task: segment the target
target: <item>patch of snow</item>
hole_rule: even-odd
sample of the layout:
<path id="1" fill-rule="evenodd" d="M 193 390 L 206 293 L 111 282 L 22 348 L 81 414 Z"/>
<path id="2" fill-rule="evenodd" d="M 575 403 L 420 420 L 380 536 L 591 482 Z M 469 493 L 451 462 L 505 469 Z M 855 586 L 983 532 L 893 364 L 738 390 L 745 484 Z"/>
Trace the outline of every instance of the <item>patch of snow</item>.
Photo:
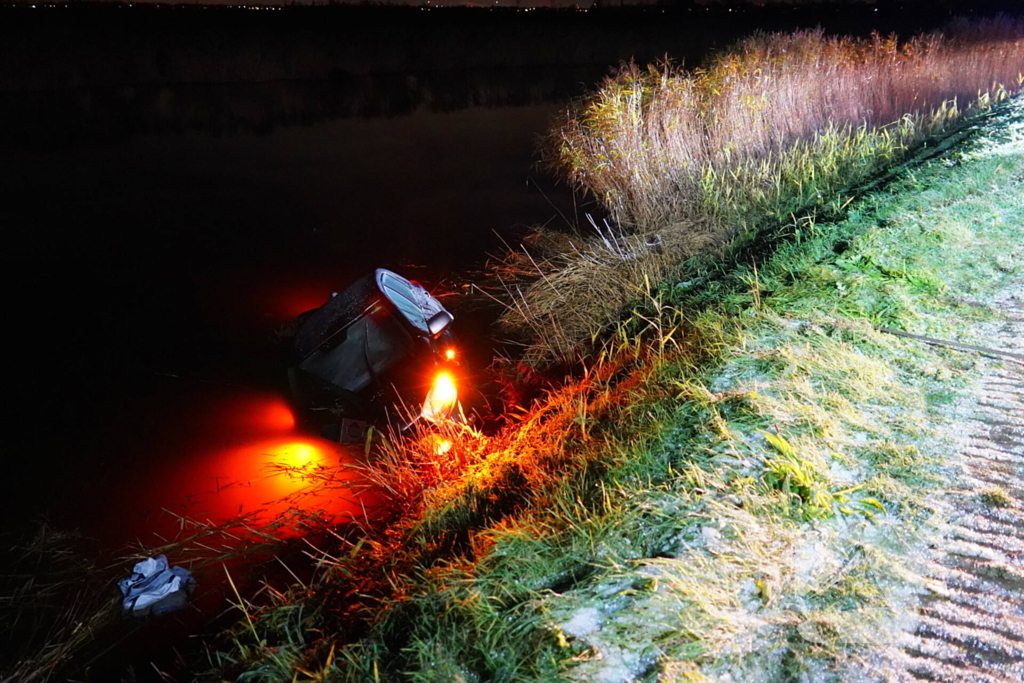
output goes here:
<path id="1" fill-rule="evenodd" d="M 841 563 L 833 550 L 828 547 L 820 537 L 812 536 L 808 542 L 798 545 L 794 548 L 792 556 L 794 577 L 804 583 L 812 583 L 824 572 L 833 573 L 840 567 Z"/>
<path id="2" fill-rule="evenodd" d="M 716 528 L 708 526 L 701 527 L 701 537 L 703 541 L 703 546 L 711 553 L 716 555 L 725 554 L 729 554 L 732 550 L 731 546 L 722 537 L 721 531 Z"/>
<path id="3" fill-rule="evenodd" d="M 566 634 L 578 638 L 583 638 L 593 633 L 599 629 L 601 624 L 601 614 L 598 609 L 591 607 L 586 607 L 576 612 L 567 622 L 560 624 L 560 628 Z"/>

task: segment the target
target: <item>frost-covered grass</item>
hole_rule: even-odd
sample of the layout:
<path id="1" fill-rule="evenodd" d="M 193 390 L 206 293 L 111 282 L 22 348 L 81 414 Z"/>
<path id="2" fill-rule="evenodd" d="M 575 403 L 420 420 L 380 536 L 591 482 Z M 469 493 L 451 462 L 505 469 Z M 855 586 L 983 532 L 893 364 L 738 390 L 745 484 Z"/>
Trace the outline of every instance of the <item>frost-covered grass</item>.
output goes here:
<path id="1" fill-rule="evenodd" d="M 897 180 L 850 204 L 847 219 L 827 224 L 804 220 L 768 247 L 753 248 L 729 261 L 693 261 L 661 287 L 654 288 L 580 377 L 555 390 L 498 435 L 486 438 L 454 434 L 454 448 L 440 458 L 405 444 L 377 462 L 373 476 L 397 491 L 390 525 L 322 547 L 314 580 L 277 591 L 264 607 L 253 601 L 231 647 L 218 655 L 218 674 L 243 680 L 290 680 L 303 670 L 329 681 L 695 681 L 870 680 L 876 657 L 901 629 L 913 627 L 922 549 L 935 538 L 940 496 L 954 450 L 953 413 L 978 370 L 979 357 L 887 335 L 876 324 L 977 344 L 971 332 L 991 315 L 987 300 L 1001 288 L 1024 279 L 1024 154 L 1019 146 L 1021 106 L 994 119 L 985 139 L 902 171 Z"/>

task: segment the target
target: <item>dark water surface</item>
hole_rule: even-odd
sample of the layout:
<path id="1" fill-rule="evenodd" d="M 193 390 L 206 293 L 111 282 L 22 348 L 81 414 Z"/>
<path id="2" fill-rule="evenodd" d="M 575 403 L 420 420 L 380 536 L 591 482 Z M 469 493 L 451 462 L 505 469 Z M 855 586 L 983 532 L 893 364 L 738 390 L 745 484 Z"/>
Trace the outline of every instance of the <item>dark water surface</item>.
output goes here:
<path id="1" fill-rule="evenodd" d="M 547 222 L 574 208 L 565 188 L 556 188 L 535 169 L 535 140 L 555 111 L 551 104 L 470 108 L 447 112 L 420 110 L 391 117 L 345 117 L 301 126 L 278 126 L 269 134 L 186 131 L 0 151 L 0 207 L 4 228 L 3 280 L 12 351 L 9 390 L 13 442 L 8 446 L 8 522 L 48 512 L 58 525 L 72 525 L 111 544 L 171 529 L 161 508 L 220 520 L 282 496 L 302 484 L 281 476 L 265 481 L 266 463 L 292 464 L 339 457 L 338 447 L 296 432 L 282 393 L 283 371 L 274 332 L 368 269 L 385 265 L 432 283 L 478 264 L 520 225 Z"/>

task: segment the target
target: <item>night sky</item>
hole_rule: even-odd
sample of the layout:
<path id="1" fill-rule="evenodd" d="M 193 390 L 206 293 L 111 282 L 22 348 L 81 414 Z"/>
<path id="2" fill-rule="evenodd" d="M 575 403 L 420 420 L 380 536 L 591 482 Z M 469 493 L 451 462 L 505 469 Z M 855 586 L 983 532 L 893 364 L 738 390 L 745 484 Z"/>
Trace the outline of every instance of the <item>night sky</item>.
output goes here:
<path id="1" fill-rule="evenodd" d="M 840 8 L 863 7 L 883 10 L 900 6 L 926 6 L 931 13 L 989 11 L 1019 11 L 1019 3 L 1014 0 L 935 0 L 926 3 L 895 0 L 374 0 L 370 3 L 365 0 L 287 0 L 283 1 L 255 0 L 244 2 L 233 0 L 137 0 L 87 2 L 83 0 L 72 0 L 66 3 L 40 2 L 33 0 L 8 0 L 0 5 L 35 6 L 39 7 L 55 4 L 118 4 L 122 5 L 151 4 L 191 6 L 253 6 L 342 5 L 465 7 L 545 8 L 639 7 L 643 6 L 669 10 L 678 9 L 700 11 L 763 9 L 787 11 L 797 8 Z"/>

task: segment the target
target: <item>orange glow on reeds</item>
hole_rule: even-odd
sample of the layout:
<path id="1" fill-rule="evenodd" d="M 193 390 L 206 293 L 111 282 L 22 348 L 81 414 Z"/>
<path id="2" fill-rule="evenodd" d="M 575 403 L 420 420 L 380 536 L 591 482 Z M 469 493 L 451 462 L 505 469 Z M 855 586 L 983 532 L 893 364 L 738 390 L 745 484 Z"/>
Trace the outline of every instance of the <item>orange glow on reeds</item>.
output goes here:
<path id="1" fill-rule="evenodd" d="M 448 419 L 447 411 L 456 406 L 458 376 L 435 369 L 431 393 L 438 424 L 421 423 L 414 432 L 421 442 L 402 447 L 404 454 L 383 452 L 380 461 L 367 462 L 366 444 L 346 445 L 296 431 L 292 415 L 281 395 L 228 386 L 211 388 L 205 384 L 173 385 L 181 391 L 167 394 L 161 404 L 148 404 L 145 411 L 125 414 L 133 420 L 115 433 L 124 437 L 117 447 L 136 456 L 131 467 L 110 473 L 113 491 L 87 520 L 87 533 L 113 547 L 140 540 L 147 545 L 186 538 L 201 528 L 249 529 L 286 539 L 312 524 L 370 523 L 411 499 L 422 481 L 443 482 L 457 478 L 482 447 L 481 436 L 464 423 Z M 70 502 L 78 511 L 85 502 L 95 504 L 95 492 Z M 139 425 L 152 428 L 141 435 L 127 428 Z"/>
<path id="2" fill-rule="evenodd" d="M 365 509 L 375 507 L 372 497 L 362 490 L 355 470 L 346 471 L 340 461 L 351 459 L 339 445 L 323 440 L 307 439 L 291 434 L 278 438 L 260 440 L 209 454 L 200 467 L 205 475 L 205 489 L 192 497 L 193 505 L 192 516 L 220 523 L 242 514 L 257 513 L 261 518 L 270 519 L 290 509 L 303 510 L 338 519 L 361 517 Z M 198 472 L 191 472 L 194 484 Z"/>
<path id="3" fill-rule="evenodd" d="M 358 469 L 363 457 L 362 448 L 351 449 L 337 443 L 295 432 L 295 417 L 282 396 L 233 390 L 198 396 L 186 394 L 179 403 L 163 406 L 151 422 L 159 427 L 160 437 L 147 444 L 131 443 L 130 448 L 146 453 L 148 459 L 121 485 L 134 493 L 114 521 L 106 524 L 106 535 L 120 541 L 156 533 L 170 539 L 179 532 L 178 520 L 158 514 L 162 508 L 203 524 L 221 525 L 244 515 L 257 526 L 287 512 L 298 511 L 337 521 L 366 518 L 381 504 L 380 495 L 372 491 Z"/>
<path id="4" fill-rule="evenodd" d="M 322 468 L 337 460 L 338 455 L 327 452 L 323 445 L 331 446 L 326 442 L 320 444 L 290 436 L 285 438 L 266 440 L 223 451 L 215 456 L 211 469 L 223 473 L 223 478 L 218 477 L 216 492 L 219 497 L 225 497 L 230 508 L 257 509 L 274 500 L 291 495 L 310 485 L 317 468 Z"/>

